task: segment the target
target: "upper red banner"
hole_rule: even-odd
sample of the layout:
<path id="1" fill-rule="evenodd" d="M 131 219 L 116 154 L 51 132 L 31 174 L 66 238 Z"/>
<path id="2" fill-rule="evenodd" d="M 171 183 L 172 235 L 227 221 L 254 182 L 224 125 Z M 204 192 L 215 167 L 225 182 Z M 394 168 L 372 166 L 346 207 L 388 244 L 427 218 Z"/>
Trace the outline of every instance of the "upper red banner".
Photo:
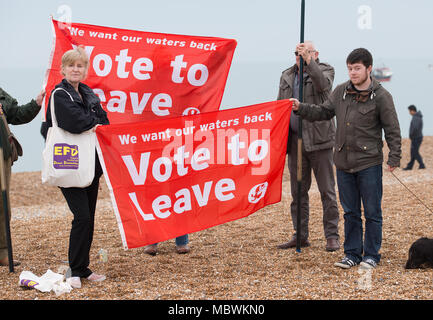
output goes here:
<path id="1" fill-rule="evenodd" d="M 132 248 L 163 241 L 247 216 L 267 205 L 281 201 L 281 188 L 285 159 L 290 112 L 292 103 L 288 100 L 281 100 L 246 107 L 147 122 L 99 126 L 97 130 L 98 152 L 113 204 L 123 242 L 125 248 Z"/>
<path id="2" fill-rule="evenodd" d="M 235 40 L 230 39 L 145 32 L 75 23 L 67 24 L 52 20 L 55 36 L 55 44 L 52 52 L 46 80 L 47 98 L 53 89 L 63 78 L 60 72 L 61 58 L 64 53 L 75 46 L 83 45 L 90 59 L 88 76 L 83 82 L 93 89 L 100 99 L 103 107 L 107 112 L 111 124 L 132 122 L 214 111 L 219 109 L 236 44 Z M 46 98 L 45 108 L 48 102 Z"/>

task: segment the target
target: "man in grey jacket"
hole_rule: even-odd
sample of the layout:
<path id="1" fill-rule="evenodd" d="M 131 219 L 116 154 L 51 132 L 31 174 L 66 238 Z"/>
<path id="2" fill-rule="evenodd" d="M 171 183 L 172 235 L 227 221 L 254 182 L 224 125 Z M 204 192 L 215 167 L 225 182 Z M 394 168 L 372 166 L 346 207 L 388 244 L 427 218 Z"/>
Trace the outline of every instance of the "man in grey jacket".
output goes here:
<path id="1" fill-rule="evenodd" d="M 302 137 L 303 141 L 302 158 L 301 219 L 301 246 L 306 247 L 310 245 L 308 240 L 309 208 L 309 199 L 308 192 L 311 186 L 313 170 L 321 196 L 323 211 L 323 221 L 324 233 L 327 240 L 326 251 L 334 251 L 340 249 L 338 229 L 339 215 L 336 197 L 332 153 L 335 135 L 335 128 L 334 119 L 328 119 L 323 121 L 313 122 L 302 120 Z M 304 60 L 303 94 L 304 101 L 309 103 L 320 104 L 326 100 L 331 92 L 334 76 L 334 68 L 328 64 L 319 61 L 318 57 L 319 53 L 310 40 L 296 46 L 296 64 L 286 70 L 282 74 L 279 87 L 278 100 L 292 98 L 299 98 L 299 75 L 300 55 Z M 287 150 L 289 155 L 288 164 L 290 175 L 292 200 L 291 207 L 291 214 L 294 230 L 297 231 L 297 208 L 298 204 L 297 185 L 297 150 L 298 128 L 298 117 L 292 112 L 290 120 Z M 296 232 L 289 241 L 279 245 L 278 248 L 285 249 L 296 247 Z"/>
<path id="2" fill-rule="evenodd" d="M 347 269 L 359 264 L 364 268 L 374 268 L 379 262 L 381 256 L 379 252 L 382 240 L 382 211 L 381 207 L 382 193 L 382 174 L 383 152 L 382 129 L 384 132 L 389 151 L 387 163 L 390 172 L 400 165 L 401 153 L 401 139 L 399 123 L 391 94 L 376 80 L 370 76 L 372 68 L 373 59 L 369 51 L 363 48 L 359 48 L 352 51 L 347 58 L 346 63 L 348 68 L 350 80 L 337 86 L 326 102 L 320 105 L 301 103 L 293 98 L 293 108 L 300 117 L 315 121 L 336 117 L 337 123 L 337 128 L 334 152 L 334 160 L 337 170 L 337 180 L 341 204 L 344 210 L 344 249 L 345 257 L 334 265 L 342 268 Z M 363 205 L 365 221 L 365 235 L 363 231 L 361 204 Z"/>
<path id="3" fill-rule="evenodd" d="M 421 111 L 417 111 L 416 107 L 413 105 L 409 105 L 408 110 L 412 117 L 409 130 L 409 137 L 411 141 L 411 156 L 410 161 L 407 165 L 403 170 L 412 170 L 415 160 L 419 162 L 419 169 L 425 169 L 425 165 L 419 151 L 423 139 L 423 135 L 422 131 L 423 127 L 423 122 L 422 115 Z"/>

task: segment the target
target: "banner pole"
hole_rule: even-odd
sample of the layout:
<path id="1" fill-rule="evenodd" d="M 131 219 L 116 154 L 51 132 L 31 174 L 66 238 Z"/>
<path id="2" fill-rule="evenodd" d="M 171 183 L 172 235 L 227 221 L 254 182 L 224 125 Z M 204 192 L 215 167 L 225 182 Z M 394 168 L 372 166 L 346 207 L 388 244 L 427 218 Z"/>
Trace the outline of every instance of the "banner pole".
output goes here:
<path id="1" fill-rule="evenodd" d="M 296 233 L 296 252 L 301 252 L 301 232 L 302 228 L 301 221 L 301 201 L 302 179 L 302 121 L 301 117 L 298 117 L 298 132 L 297 165 L 297 222 L 296 224 L 297 228 Z M 299 81 L 299 101 L 303 103 L 303 68 L 304 60 L 300 54 Z M 300 38 L 300 43 L 304 43 L 304 32 L 305 4 L 305 0 L 301 0 L 301 15 Z"/>
<path id="2" fill-rule="evenodd" d="M 3 207 L 4 213 L 6 237 L 8 250 L 9 270 L 10 272 L 14 272 L 13 258 L 12 249 L 12 245 L 10 228 L 8 200 L 6 184 L 6 175 L 4 162 L 3 155 L 3 147 L 0 146 L 0 178 L 2 197 Z"/>

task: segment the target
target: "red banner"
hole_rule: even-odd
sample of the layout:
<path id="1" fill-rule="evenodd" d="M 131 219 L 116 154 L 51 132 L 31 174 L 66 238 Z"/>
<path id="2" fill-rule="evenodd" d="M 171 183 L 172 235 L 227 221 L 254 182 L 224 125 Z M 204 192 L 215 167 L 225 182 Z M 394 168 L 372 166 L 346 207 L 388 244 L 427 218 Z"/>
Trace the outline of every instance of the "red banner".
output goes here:
<path id="1" fill-rule="evenodd" d="M 102 106 L 108 113 L 110 123 L 123 123 L 157 119 L 218 110 L 221 102 L 229 70 L 237 41 L 229 39 L 145 32 L 75 23 L 67 24 L 52 20 L 55 37 L 55 41 L 46 78 L 47 98 L 54 87 L 62 80 L 61 69 L 61 56 L 67 51 L 78 45 L 83 45 L 90 59 L 88 76 L 84 82 L 100 97 Z M 46 98 L 45 107 L 49 104 Z"/>
<path id="2" fill-rule="evenodd" d="M 284 169 L 291 101 L 281 100 L 246 107 L 174 118 L 170 118 L 138 123 L 120 124 L 97 127 L 98 151 L 107 184 L 110 192 L 124 247 L 129 248 L 139 247 L 184 235 L 247 216 L 267 205 L 279 202 L 281 198 L 282 173 Z"/>

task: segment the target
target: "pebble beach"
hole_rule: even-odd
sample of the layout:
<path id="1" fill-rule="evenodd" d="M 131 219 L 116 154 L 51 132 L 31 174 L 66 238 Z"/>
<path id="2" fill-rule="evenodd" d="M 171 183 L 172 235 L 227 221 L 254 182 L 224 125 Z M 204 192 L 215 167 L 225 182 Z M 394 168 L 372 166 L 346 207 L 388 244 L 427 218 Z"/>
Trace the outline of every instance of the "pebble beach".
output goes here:
<path id="1" fill-rule="evenodd" d="M 420 151 L 428 168 L 419 171 L 416 164 L 412 171 L 401 170 L 409 160 L 410 140 L 403 139 L 401 168 L 396 169 L 393 175 L 384 169 L 383 182 L 383 228 L 382 259 L 379 265 L 367 275 L 358 268 L 343 270 L 332 265 L 343 257 L 343 249 L 333 252 L 326 252 L 323 232 L 321 200 L 314 179 L 310 193 L 310 246 L 298 253 L 294 250 L 280 250 L 275 247 L 291 238 L 293 230 L 289 210 L 291 200 L 288 170 L 284 173 L 281 202 L 264 208 L 248 217 L 191 234 L 190 243 L 192 250 L 189 254 L 180 255 L 175 252 L 174 239 L 159 244 L 157 256 L 146 255 L 141 248 L 124 250 L 122 244 L 108 189 L 102 177 L 97 209 L 90 267 L 93 271 L 106 275 L 108 279 L 99 283 L 90 283 L 83 280 L 82 288 L 57 296 L 53 292 L 45 293 L 19 286 L 19 276 L 22 271 L 30 271 L 39 276 L 49 269 L 55 272 L 66 272 L 69 234 L 72 216 L 58 188 L 41 185 L 41 172 L 21 172 L 12 174 L 10 200 L 12 208 L 11 226 L 14 257 L 22 263 L 11 274 L 7 267 L 0 267 L 0 300 L 208 300 L 433 300 L 433 268 L 409 270 L 404 269 L 410 245 L 420 237 L 433 237 L 433 160 L 433 137 L 429 136 L 424 139 Z M 341 245 L 344 241 L 343 220 L 343 210 L 339 204 L 340 214 L 339 228 Z M 107 261 L 99 260 L 98 253 L 103 248 L 107 254 Z"/>

